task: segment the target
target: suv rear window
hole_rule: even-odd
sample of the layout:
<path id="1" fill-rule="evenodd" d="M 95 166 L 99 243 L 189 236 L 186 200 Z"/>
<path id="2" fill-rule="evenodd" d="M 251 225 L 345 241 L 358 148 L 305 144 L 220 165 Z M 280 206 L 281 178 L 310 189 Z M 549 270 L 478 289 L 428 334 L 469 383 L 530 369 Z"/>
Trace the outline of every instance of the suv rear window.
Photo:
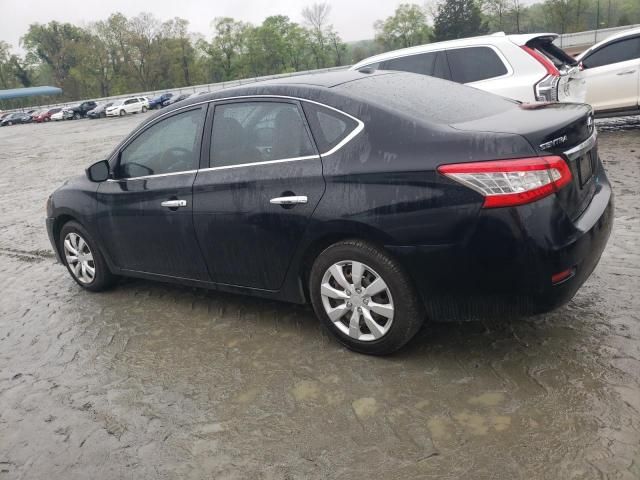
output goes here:
<path id="1" fill-rule="evenodd" d="M 460 83 L 469 83 L 501 76 L 508 73 L 507 67 L 492 48 L 482 47 L 472 47 L 447 50 L 446 52 L 451 73 L 451 80 Z"/>
<path id="2" fill-rule="evenodd" d="M 407 56 L 389 60 L 382 63 L 381 68 L 385 70 L 391 70 L 411 72 L 446 79 L 450 78 L 446 57 L 444 51 L 438 52 L 430 52 Z"/>
<path id="3" fill-rule="evenodd" d="M 356 121 L 349 117 L 334 110 L 315 104 L 307 102 L 302 102 L 304 112 L 310 127 L 318 148 L 321 153 L 325 153 L 329 151 L 337 145 L 353 131 L 358 125 Z"/>

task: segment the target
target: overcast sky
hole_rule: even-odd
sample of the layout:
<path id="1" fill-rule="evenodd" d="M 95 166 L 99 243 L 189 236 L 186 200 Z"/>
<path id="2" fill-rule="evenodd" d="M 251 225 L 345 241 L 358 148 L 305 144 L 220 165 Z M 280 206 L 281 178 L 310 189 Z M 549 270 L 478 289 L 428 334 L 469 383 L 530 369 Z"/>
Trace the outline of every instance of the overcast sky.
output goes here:
<path id="1" fill-rule="evenodd" d="M 163 21 L 178 16 L 189 20 L 191 31 L 198 32 L 210 38 L 211 34 L 210 21 L 217 16 L 229 16 L 256 24 L 261 22 L 268 15 L 283 14 L 298 22 L 302 22 L 300 13 L 303 7 L 317 0 L 104 0 L 0 0 L 0 39 L 10 43 L 15 49 L 18 45 L 20 37 L 27 31 L 28 25 L 35 22 L 44 23 L 54 20 L 82 25 L 96 20 L 105 19 L 112 13 L 119 11 L 128 16 L 134 16 L 143 11 L 151 12 Z M 391 15 L 401 0 L 327 0 L 332 7 L 330 21 L 345 41 L 351 41 L 372 38 L 374 21 Z"/>

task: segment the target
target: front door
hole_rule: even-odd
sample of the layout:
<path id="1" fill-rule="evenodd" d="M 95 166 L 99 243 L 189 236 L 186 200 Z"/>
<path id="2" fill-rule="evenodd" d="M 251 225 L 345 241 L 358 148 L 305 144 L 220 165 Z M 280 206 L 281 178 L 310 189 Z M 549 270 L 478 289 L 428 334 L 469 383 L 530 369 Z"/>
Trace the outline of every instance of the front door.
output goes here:
<path id="1" fill-rule="evenodd" d="M 582 61 L 583 69 L 582 75 L 586 82 L 587 93 L 586 102 L 592 105 L 596 111 L 603 111 L 616 109 L 633 108 L 638 106 L 640 70 L 640 36 L 633 38 L 624 39 L 604 46 L 587 55 Z"/>
<path id="2" fill-rule="evenodd" d="M 309 219 L 325 189 L 321 161 L 310 138 L 305 120 L 297 101 L 275 100 L 238 101 L 219 104 L 215 107 L 210 154 L 210 168 L 199 171 L 194 186 L 194 223 L 200 246 L 214 280 L 219 283 L 271 290 L 276 290 L 281 287 L 295 250 L 307 226 Z"/>
<path id="3" fill-rule="evenodd" d="M 193 226 L 193 202 L 192 189 L 199 163 L 201 141 L 206 107 L 198 106 L 161 118 L 135 137 L 121 149 L 117 163 L 112 170 L 114 178 L 102 183 L 98 191 L 99 231 L 110 256 L 118 267 L 127 270 L 200 280 L 211 280 L 199 250 Z"/>

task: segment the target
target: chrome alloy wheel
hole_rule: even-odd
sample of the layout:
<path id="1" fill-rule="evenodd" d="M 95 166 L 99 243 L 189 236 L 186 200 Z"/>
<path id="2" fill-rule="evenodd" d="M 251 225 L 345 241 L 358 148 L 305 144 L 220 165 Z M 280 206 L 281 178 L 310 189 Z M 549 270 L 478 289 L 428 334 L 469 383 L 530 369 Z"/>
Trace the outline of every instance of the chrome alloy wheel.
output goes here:
<path id="1" fill-rule="evenodd" d="M 66 261 L 75 278 L 82 283 L 89 284 L 95 279 L 95 264 L 93 255 L 86 241 L 76 232 L 71 232 L 65 236 L 63 244 L 64 252 Z"/>
<path id="2" fill-rule="evenodd" d="M 390 289 L 380 275 L 363 263 L 349 260 L 336 263 L 325 272 L 321 284 L 321 297 L 325 311 L 330 319 L 340 331 L 352 338 L 361 341 L 372 341 L 380 339 L 388 332 L 392 324 L 394 316 L 394 307 Z"/>

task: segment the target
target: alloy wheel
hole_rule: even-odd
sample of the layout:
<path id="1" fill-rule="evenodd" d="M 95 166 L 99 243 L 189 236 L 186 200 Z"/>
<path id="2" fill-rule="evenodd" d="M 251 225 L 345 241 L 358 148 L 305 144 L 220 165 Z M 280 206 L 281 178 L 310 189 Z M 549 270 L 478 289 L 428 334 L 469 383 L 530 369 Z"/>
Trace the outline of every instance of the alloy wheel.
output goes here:
<path id="1" fill-rule="evenodd" d="M 349 260 L 335 263 L 325 271 L 321 284 L 321 295 L 322 303 L 326 313 L 335 326 L 343 333 L 354 339 L 365 342 L 377 340 L 386 335 L 392 324 L 394 317 L 394 308 L 392 296 L 388 286 L 382 277 L 369 266 L 361 262 Z"/>
<path id="2" fill-rule="evenodd" d="M 86 284 L 92 283 L 95 277 L 96 269 L 93 255 L 86 241 L 77 232 L 70 232 L 65 238 L 63 243 L 65 258 L 70 270 L 79 282 Z"/>

